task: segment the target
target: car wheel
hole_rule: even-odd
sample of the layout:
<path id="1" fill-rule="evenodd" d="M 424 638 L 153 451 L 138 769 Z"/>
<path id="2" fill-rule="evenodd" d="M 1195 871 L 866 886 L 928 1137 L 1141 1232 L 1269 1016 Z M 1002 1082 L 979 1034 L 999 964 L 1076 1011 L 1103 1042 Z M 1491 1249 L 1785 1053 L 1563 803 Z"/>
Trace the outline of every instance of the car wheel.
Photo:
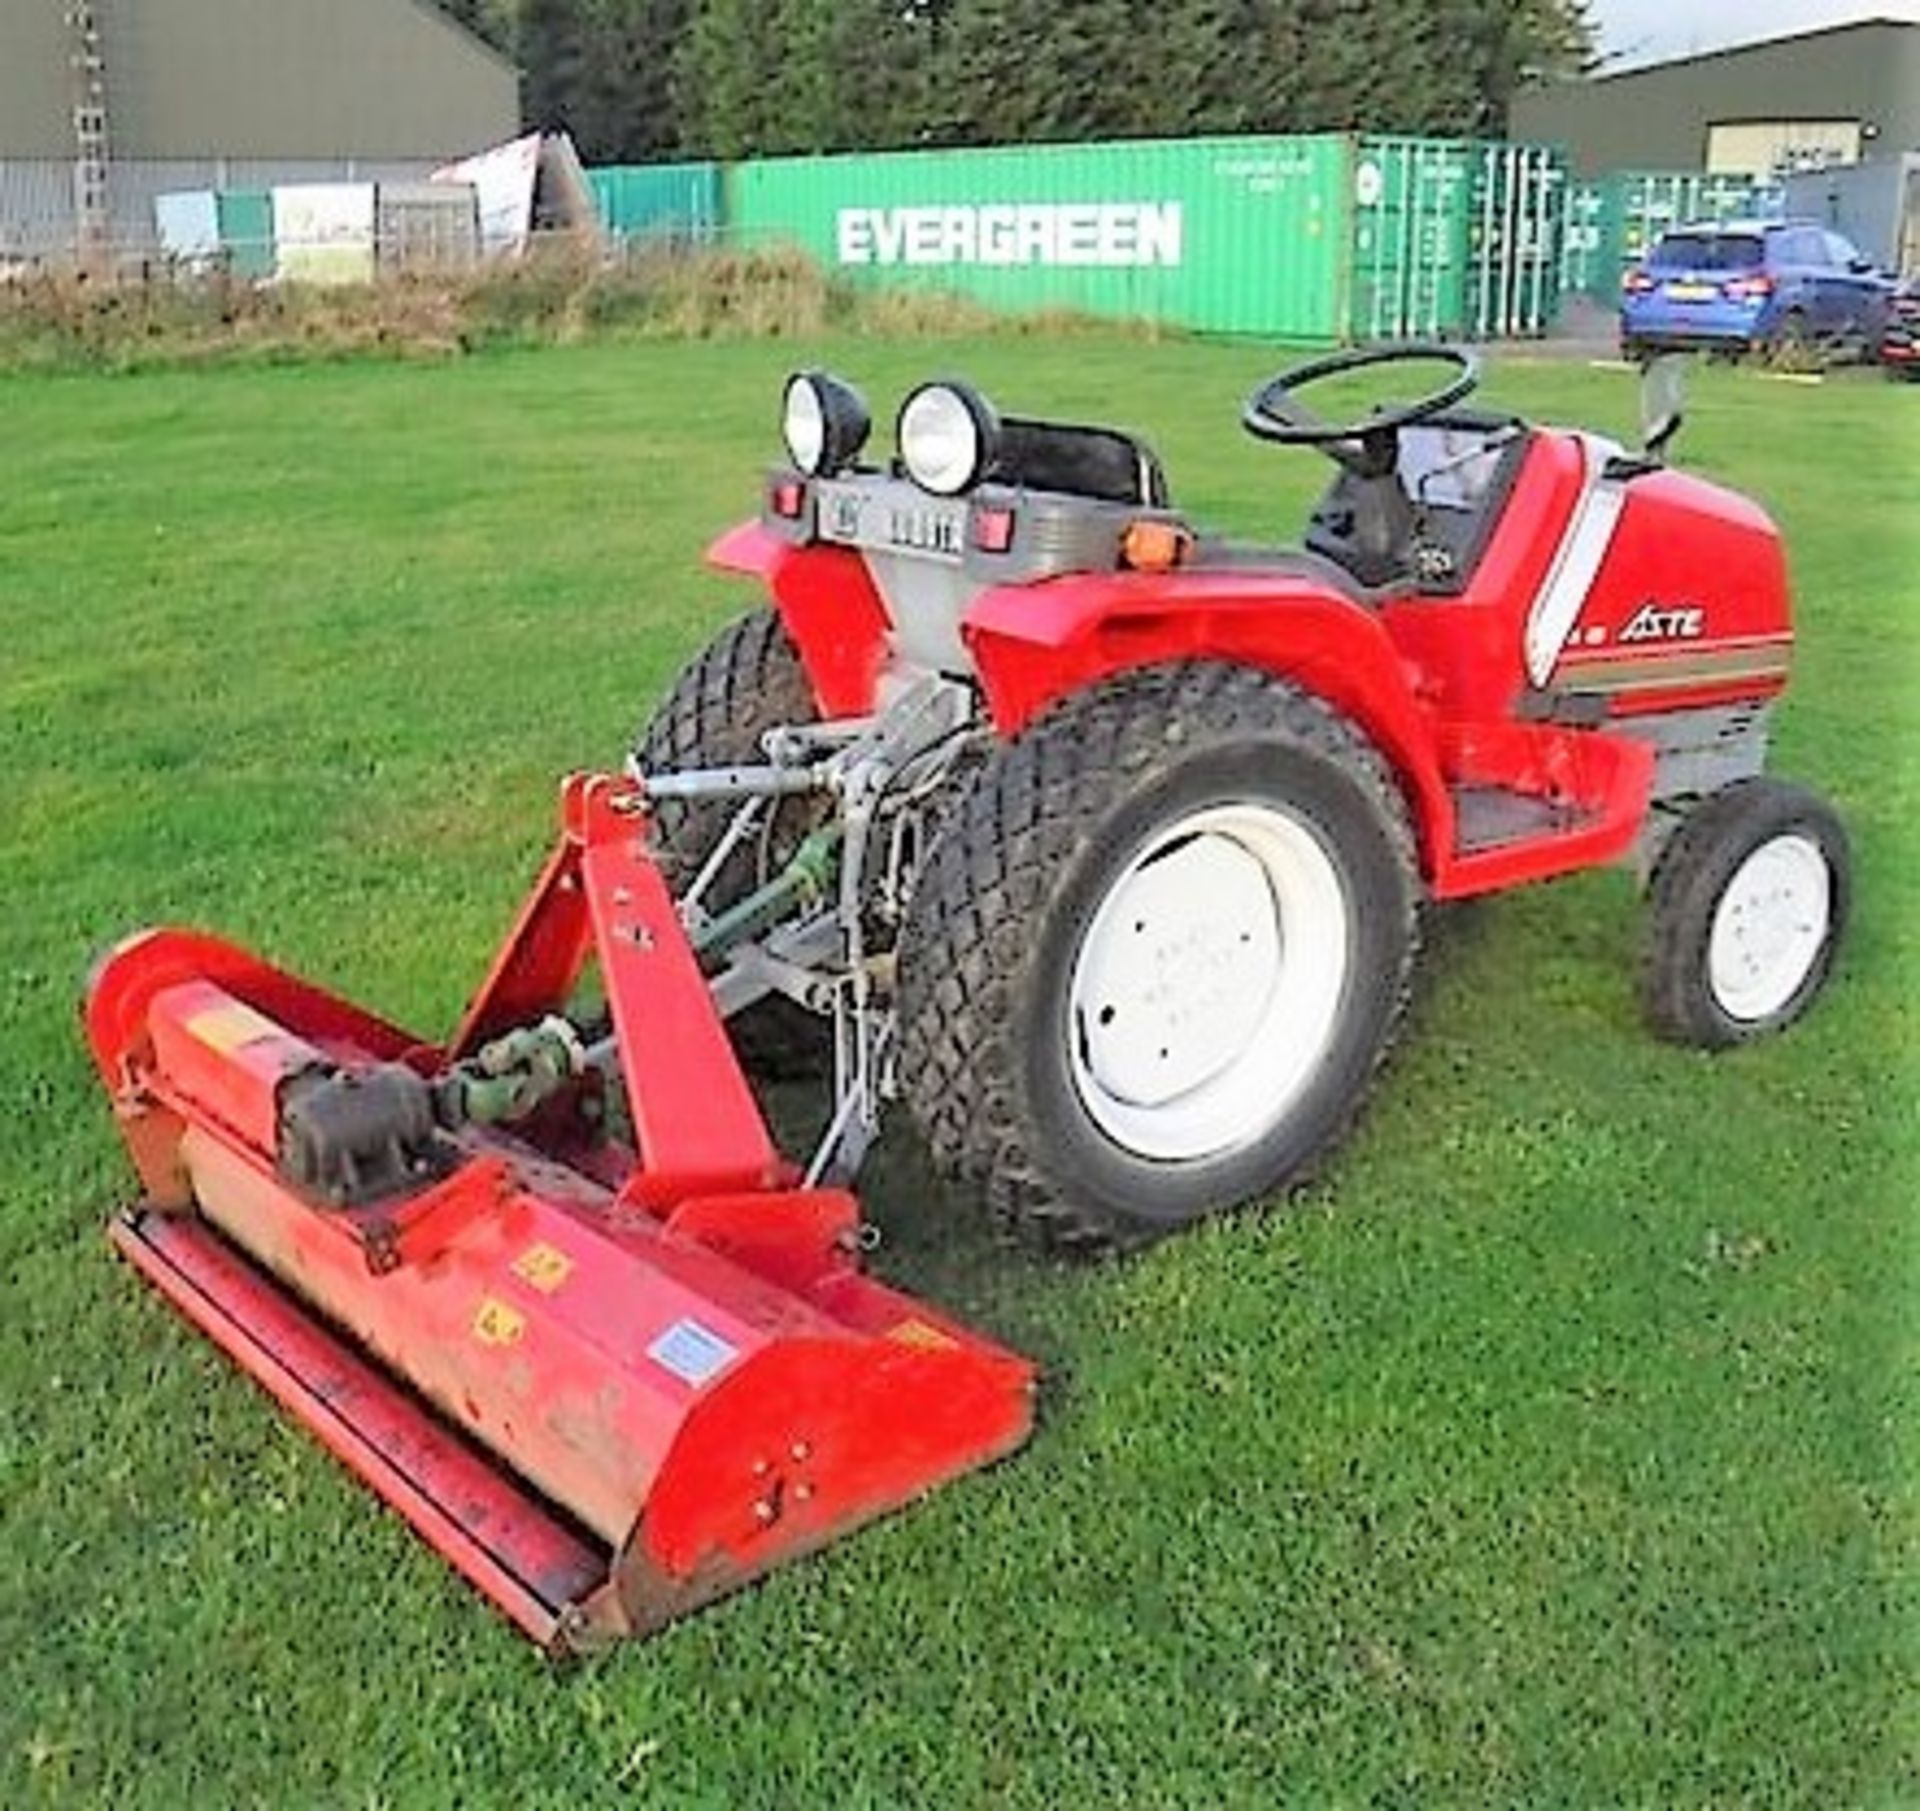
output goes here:
<path id="1" fill-rule="evenodd" d="M 1415 946 L 1416 879 L 1405 806 L 1387 764 L 1352 724 L 1307 691 L 1257 671 L 1224 663 L 1192 663 L 1128 673 L 1065 700 L 992 755 L 935 843 L 909 913 L 899 950 L 902 1090 L 937 1163 L 971 1183 L 1002 1222 L 1059 1249 L 1132 1246 L 1303 1180 L 1350 1126 L 1402 1022 Z"/>
<path id="2" fill-rule="evenodd" d="M 1642 1001 L 1655 1031 L 1672 1041 L 1712 1049 L 1744 1043 L 1784 1028 L 1803 1015 L 1826 984 L 1846 924 L 1851 892 L 1850 848 L 1844 829 L 1831 807 L 1807 790 L 1764 777 L 1737 783 L 1710 797 L 1690 814 L 1664 850 L 1654 876 L 1642 981 Z"/>

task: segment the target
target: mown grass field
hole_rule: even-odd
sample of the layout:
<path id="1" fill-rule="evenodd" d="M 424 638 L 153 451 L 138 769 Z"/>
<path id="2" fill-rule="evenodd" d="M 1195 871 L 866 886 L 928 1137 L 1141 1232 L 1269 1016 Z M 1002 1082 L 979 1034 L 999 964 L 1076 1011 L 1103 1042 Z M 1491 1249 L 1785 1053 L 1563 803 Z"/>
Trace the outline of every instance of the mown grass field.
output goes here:
<path id="1" fill-rule="evenodd" d="M 130 1180 L 74 1030 L 79 979 L 98 946 L 147 921 L 204 921 L 423 1029 L 450 1021 L 547 840 L 555 775 L 612 759 L 674 668 L 744 596 L 698 568 L 705 539 L 749 506 L 789 345 L 651 345 L 397 366 L 0 380 L 0 990 L 6 1025 L 0 1183 L 0 1805 L 23 1806 L 1891 1806 L 1919 1801 L 1914 1211 L 1920 1196 L 1920 394 L 1857 380 L 1811 388 L 1712 371 L 1697 382 L 1686 460 L 1758 494 L 1785 525 L 1800 587 L 1804 646 L 1776 763 L 1834 795 L 1858 838 L 1858 924 L 1830 1000 L 1788 1040 L 1715 1060 L 1654 1045 L 1632 1002 L 1639 905 L 1626 875 L 1606 873 L 1453 912 L 1437 923 L 1404 1052 L 1345 1158 L 1289 1212 L 1238 1218 L 1118 1267 L 1055 1268 L 997 1250 L 893 1150 L 867 1191 L 891 1238 L 880 1267 L 1041 1357 L 1048 1369 L 1042 1430 L 1025 1455 L 610 1661 L 558 1676 L 109 1258 L 99 1226 Z M 1012 404 L 1150 429 L 1189 508 L 1242 534 L 1293 532 L 1322 468 L 1243 439 L 1236 405 L 1271 353 L 1099 338 L 806 347 L 891 399 L 927 370 L 964 369 Z M 1630 379 L 1578 365 L 1508 361 L 1493 394 L 1533 413 L 1626 433 L 1636 410 Z"/>

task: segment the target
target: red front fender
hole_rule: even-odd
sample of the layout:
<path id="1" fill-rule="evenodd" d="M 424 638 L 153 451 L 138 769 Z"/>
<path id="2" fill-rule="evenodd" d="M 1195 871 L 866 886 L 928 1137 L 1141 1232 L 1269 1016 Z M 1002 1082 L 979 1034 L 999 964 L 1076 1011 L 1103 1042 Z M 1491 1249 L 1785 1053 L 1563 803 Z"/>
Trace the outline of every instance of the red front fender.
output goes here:
<path id="1" fill-rule="evenodd" d="M 1295 681 L 1342 711 L 1365 732 L 1394 766 L 1409 800 L 1425 872 L 1430 876 L 1448 860 L 1454 842 L 1454 811 L 1438 759 L 1434 726 L 1414 694 L 1400 655 L 1376 616 L 1306 579 L 1250 570 L 1158 576 L 1128 573 L 1068 576 L 1037 585 L 993 588 L 982 594 L 968 610 L 963 629 L 999 732 L 1011 737 L 1054 701 L 1117 672 L 1175 661 L 1207 658 L 1241 662 Z"/>

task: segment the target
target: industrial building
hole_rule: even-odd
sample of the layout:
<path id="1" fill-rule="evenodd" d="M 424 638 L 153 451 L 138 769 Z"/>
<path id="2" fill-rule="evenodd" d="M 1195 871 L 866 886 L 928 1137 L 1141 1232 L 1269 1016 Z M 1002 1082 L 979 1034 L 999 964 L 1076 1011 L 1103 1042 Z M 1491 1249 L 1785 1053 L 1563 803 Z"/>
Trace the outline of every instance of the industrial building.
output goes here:
<path id="1" fill-rule="evenodd" d="M 1509 113 L 1512 137 L 1566 146 L 1575 171 L 1593 176 L 1621 170 L 1693 170 L 1772 181 L 1794 170 L 1874 161 L 1920 150 L 1920 24 L 1873 19 L 1597 76 L 1524 90 Z"/>
<path id="2" fill-rule="evenodd" d="M 154 195 L 171 190 L 312 180 L 419 176 L 438 163 L 514 136 L 519 124 L 518 75 L 512 64 L 433 7 L 414 0 L 0 0 L 0 251 L 42 251 L 91 239 L 124 248 L 152 240 Z"/>

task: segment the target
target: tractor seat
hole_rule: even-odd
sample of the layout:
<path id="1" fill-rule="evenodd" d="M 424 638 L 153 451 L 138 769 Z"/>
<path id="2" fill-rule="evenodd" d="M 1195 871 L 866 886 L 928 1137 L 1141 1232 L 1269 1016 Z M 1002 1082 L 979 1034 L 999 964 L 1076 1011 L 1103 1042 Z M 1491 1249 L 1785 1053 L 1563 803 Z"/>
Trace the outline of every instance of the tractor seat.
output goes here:
<path id="1" fill-rule="evenodd" d="M 1159 509 L 1168 506 L 1168 486 L 1158 458 L 1145 443 L 1122 431 L 1003 417 L 993 475 L 1000 482 L 1027 489 L 1062 493 L 1106 502 Z"/>

